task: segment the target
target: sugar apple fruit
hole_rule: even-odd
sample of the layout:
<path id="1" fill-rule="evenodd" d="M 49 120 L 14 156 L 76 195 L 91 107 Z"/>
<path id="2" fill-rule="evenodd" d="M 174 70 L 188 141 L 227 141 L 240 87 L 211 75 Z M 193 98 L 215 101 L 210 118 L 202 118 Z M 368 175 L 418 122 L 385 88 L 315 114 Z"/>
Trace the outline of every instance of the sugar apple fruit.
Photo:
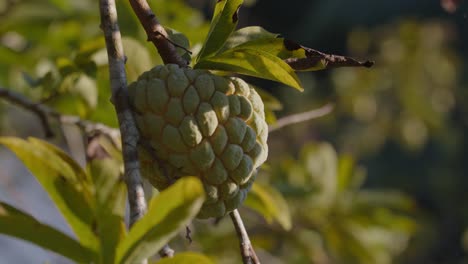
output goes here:
<path id="1" fill-rule="evenodd" d="M 266 159 L 268 150 L 267 141 L 268 129 L 265 119 L 263 102 L 257 92 L 241 79 L 221 77 L 204 70 L 197 70 L 170 65 L 160 65 L 144 73 L 134 82 L 129 85 L 130 104 L 141 136 L 138 146 L 141 173 L 159 190 L 165 189 L 179 178 L 187 175 L 199 177 L 203 183 L 207 198 L 197 218 L 221 217 L 237 208 L 245 199 L 256 176 L 257 169 Z"/>

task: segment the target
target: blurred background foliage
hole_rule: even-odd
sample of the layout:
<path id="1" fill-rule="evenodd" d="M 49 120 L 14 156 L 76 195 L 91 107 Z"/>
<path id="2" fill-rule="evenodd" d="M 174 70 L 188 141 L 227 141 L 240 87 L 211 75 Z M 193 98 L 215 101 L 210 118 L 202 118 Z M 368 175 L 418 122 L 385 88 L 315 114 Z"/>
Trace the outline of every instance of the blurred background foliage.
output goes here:
<path id="1" fill-rule="evenodd" d="M 301 93 L 274 83 L 248 78 L 249 81 L 273 94 L 282 105 L 270 100 L 269 107 L 279 116 L 309 110 L 331 102 L 336 108 L 328 116 L 309 122 L 288 127 L 270 134 L 270 157 L 246 203 L 249 207 L 241 210 L 255 246 L 264 263 L 380 263 L 468 264 L 468 210 L 467 179 L 468 89 L 467 45 L 467 3 L 463 1 L 453 13 L 447 13 L 438 1 L 305 0 L 281 1 L 247 1 L 240 14 L 240 26 L 260 25 L 306 46 L 326 52 L 376 60 L 376 65 L 370 69 L 345 68 L 300 75 L 306 89 Z M 9 88 L 65 113 L 116 126 L 116 117 L 109 100 L 107 64 L 96 1 L 86 0 L 0 0 L 0 86 Z M 207 31 L 213 0 L 153 0 L 149 2 L 164 25 L 186 35 L 194 52 L 199 49 Z M 200 251 L 223 263 L 239 263 L 238 245 L 230 221 L 223 219 L 219 221 L 194 221 L 194 242 L 190 245 L 182 235 L 173 242 L 176 250 Z M 119 18 L 127 58 L 127 71 L 129 81 L 161 61 L 130 8 L 128 1 L 117 0 Z M 25 183 L 26 173 L 18 174 L 11 163 L 11 154 L 0 148 L 0 198 L 24 208 L 33 208 L 39 218 L 54 223 L 59 220 L 41 216 L 51 204 L 29 204 L 21 194 L 40 189 Z M 0 100 L 0 135 L 45 137 L 39 121 L 31 114 Z M 57 134 L 49 140 L 66 149 L 83 164 L 82 136 L 69 126 L 56 126 Z M 65 262 L 49 254 L 12 248 L 1 253 L 0 263 L 25 260 L 35 260 Z M 12 239 L 0 236 L 0 248 L 8 249 Z"/>

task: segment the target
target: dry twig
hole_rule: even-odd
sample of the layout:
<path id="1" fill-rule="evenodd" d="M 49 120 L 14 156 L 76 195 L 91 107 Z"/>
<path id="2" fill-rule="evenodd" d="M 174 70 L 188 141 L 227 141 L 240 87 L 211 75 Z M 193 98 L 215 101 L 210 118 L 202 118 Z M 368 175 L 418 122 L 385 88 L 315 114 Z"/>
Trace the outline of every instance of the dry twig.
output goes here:
<path id="1" fill-rule="evenodd" d="M 324 116 L 328 114 L 333 110 L 334 106 L 333 104 L 329 103 L 319 108 L 300 113 L 290 115 L 283 117 L 279 119 L 273 124 L 269 126 L 269 131 L 270 133 L 277 130 L 281 129 L 287 126 L 304 122 Z"/>
<path id="2" fill-rule="evenodd" d="M 363 61 L 359 61 L 351 57 L 328 54 L 319 51 L 311 48 L 305 47 L 292 41 L 284 39 L 285 48 L 291 51 L 303 49 L 305 52 L 305 58 L 290 58 L 283 60 L 287 63 L 296 71 L 303 71 L 314 67 L 321 62 L 325 69 L 333 68 L 338 67 L 364 67 L 368 68 L 373 66 L 374 62 L 369 60 Z"/>
<path id="3" fill-rule="evenodd" d="M 5 88 L 0 87 L 0 97 L 1 97 L 8 101 L 24 108 L 32 112 L 37 115 L 45 132 L 47 138 L 55 136 L 49 123 L 48 117 L 52 112 L 52 110 L 40 104 L 37 104 L 28 98 L 20 94 Z"/>
<path id="4" fill-rule="evenodd" d="M 88 135 L 99 134 L 105 135 L 111 139 L 114 144 L 118 145 L 118 138 L 120 137 L 120 133 L 118 129 L 112 128 L 100 123 L 84 120 L 77 116 L 69 115 L 63 115 L 51 108 L 50 108 L 43 104 L 35 102 L 21 94 L 6 88 L 0 86 L 0 97 L 6 101 L 30 111 L 37 115 L 40 120 L 47 138 L 55 135 L 49 121 L 50 118 L 57 120 L 61 124 L 76 125 Z"/>
<path id="5" fill-rule="evenodd" d="M 240 242 L 240 249 L 243 261 L 244 264 L 260 264 L 260 262 L 256 254 L 249 238 L 241 217 L 237 209 L 230 213 L 230 216 L 235 227 L 236 232 Z"/>

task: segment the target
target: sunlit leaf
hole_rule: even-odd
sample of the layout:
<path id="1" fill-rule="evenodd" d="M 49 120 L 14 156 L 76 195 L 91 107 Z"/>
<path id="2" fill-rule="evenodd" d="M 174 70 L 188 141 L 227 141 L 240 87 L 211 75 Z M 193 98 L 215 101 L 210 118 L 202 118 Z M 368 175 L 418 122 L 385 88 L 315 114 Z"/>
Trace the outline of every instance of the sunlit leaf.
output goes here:
<path id="1" fill-rule="evenodd" d="M 90 173 L 93 179 L 96 191 L 97 215 L 97 220 L 96 229 L 101 242 L 101 258 L 104 263 L 113 263 L 117 244 L 123 239 L 126 232 L 124 221 L 124 217 L 126 204 L 126 188 L 121 176 L 122 167 L 119 162 L 110 158 L 94 159 L 89 162 L 88 167 Z"/>
<path id="2" fill-rule="evenodd" d="M 238 22 L 238 17 L 237 13 L 239 9 L 243 2 L 243 0 L 218 0 L 216 4 L 213 17 L 211 23 L 209 32 L 202 49 L 199 54 L 197 61 L 200 61 L 207 57 L 213 55 L 221 49 L 227 39 L 231 34 L 236 27 Z"/>
<path id="3" fill-rule="evenodd" d="M 99 191 L 96 192 L 96 198 L 97 206 L 106 208 L 120 216 L 124 216 L 125 210 L 125 201 L 126 197 L 124 188 L 125 186 L 122 176 L 122 164 L 115 160 L 110 158 L 106 158 L 102 159 L 94 159 L 88 163 L 89 172 L 93 179 L 95 189 Z"/>
<path id="4" fill-rule="evenodd" d="M 40 223 L 30 215 L 19 210 L 7 204 L 0 202 L 0 233 L 22 239 L 43 248 L 54 252 L 77 262 L 84 263 L 92 263 L 96 253 L 92 250 L 81 245 L 80 243 L 59 231 L 47 225 Z"/>
<path id="5" fill-rule="evenodd" d="M 82 244 L 86 247 L 93 249 L 97 249 L 97 240 L 92 231 L 92 227 L 95 220 L 95 216 L 93 211 L 94 203 L 89 184 L 83 176 L 85 174 L 75 163 L 71 163 L 69 159 L 61 158 L 68 155 L 49 144 L 39 140 L 34 139 L 24 140 L 12 137 L 1 137 L 0 142 L 14 152 L 44 188 Z"/>
<path id="6" fill-rule="evenodd" d="M 197 178 L 191 177 L 185 177 L 180 179 L 173 185 L 155 197 L 151 200 L 147 214 L 134 225 L 125 239 L 118 245 L 117 250 L 116 263 L 138 263 L 142 260 L 151 256 L 161 249 L 170 239 L 176 235 L 178 231 L 188 224 L 188 222 L 196 216 L 204 200 L 204 190 L 202 184 Z"/>
<path id="7" fill-rule="evenodd" d="M 292 44 L 295 44 L 283 38 L 279 38 L 275 36 L 263 36 L 265 37 L 260 37 L 233 47 L 234 50 L 239 49 L 244 49 L 246 48 L 256 50 L 261 50 L 276 56 L 282 59 L 293 58 L 306 58 L 305 50 Z"/>
<path id="8" fill-rule="evenodd" d="M 294 41 L 283 38 L 277 34 L 271 33 L 259 27 L 247 27 L 237 31 L 228 39 L 226 44 L 223 48 L 223 52 L 241 49 L 250 49 L 269 53 L 285 61 L 296 71 L 315 71 L 333 67 L 372 67 L 373 61 L 359 61 L 353 58 L 349 57 L 331 54 L 327 54 L 314 49 L 303 46 Z"/>
<path id="9" fill-rule="evenodd" d="M 80 184 L 79 188 L 82 188 L 85 193 L 86 191 L 86 197 L 89 201 L 91 203 L 91 179 L 82 168 L 75 160 L 62 150 L 56 146 L 40 139 L 31 137 L 27 140 L 35 145 L 40 146 L 47 149 L 47 150 L 52 152 L 56 155 L 66 163 L 66 165 L 70 166 L 73 171 L 78 179 L 77 184 Z"/>
<path id="10" fill-rule="evenodd" d="M 250 27 L 245 27 L 235 31 L 232 34 L 227 40 L 221 51 L 224 51 L 235 47 L 255 40 L 264 39 L 273 39 L 277 38 L 280 34 L 275 34 L 267 31 L 261 27 L 257 26 L 248 26 Z"/>
<path id="11" fill-rule="evenodd" d="M 265 185 L 261 185 L 257 183 L 254 183 L 252 189 L 247 198 L 245 202 L 246 206 L 260 213 L 270 223 L 274 220 L 278 222 L 285 230 L 291 229 L 292 225 L 291 215 L 287 203 L 282 195 L 272 187 Z"/>
<path id="12" fill-rule="evenodd" d="M 206 256 L 196 253 L 187 252 L 185 253 L 180 253 L 171 258 L 165 258 L 159 261 L 154 263 L 155 264 L 207 264 L 214 264 L 214 263 L 211 259 Z"/>
<path id="13" fill-rule="evenodd" d="M 237 73 L 252 76 L 280 82 L 287 85 L 302 91 L 303 89 L 297 76 L 292 68 L 282 60 L 271 54 L 260 50 L 246 49 L 236 49 L 234 50 L 229 50 L 223 53 L 200 61 L 194 66 L 194 68 L 216 70 Z"/>

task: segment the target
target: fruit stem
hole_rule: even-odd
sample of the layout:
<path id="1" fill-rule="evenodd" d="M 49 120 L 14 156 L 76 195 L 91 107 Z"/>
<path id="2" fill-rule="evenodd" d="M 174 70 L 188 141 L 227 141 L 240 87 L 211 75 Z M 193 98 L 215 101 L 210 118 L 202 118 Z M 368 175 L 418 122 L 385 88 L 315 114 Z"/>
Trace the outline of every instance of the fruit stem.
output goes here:
<path id="1" fill-rule="evenodd" d="M 188 67 L 188 62 L 180 56 L 176 50 L 176 46 L 173 42 L 169 40 L 168 35 L 166 31 L 159 21 L 149 5 L 146 0 L 130 0 L 131 6 L 144 28 L 147 34 L 148 38 L 147 40 L 153 42 L 159 53 L 165 65 L 170 63 L 179 65 L 181 67 Z"/>
<path id="2" fill-rule="evenodd" d="M 237 235 L 240 241 L 240 249 L 243 261 L 244 264 L 260 264 L 260 262 L 255 252 L 250 240 L 247 232 L 244 225 L 241 217 L 237 209 L 230 213 L 230 216 L 234 225 Z"/>

